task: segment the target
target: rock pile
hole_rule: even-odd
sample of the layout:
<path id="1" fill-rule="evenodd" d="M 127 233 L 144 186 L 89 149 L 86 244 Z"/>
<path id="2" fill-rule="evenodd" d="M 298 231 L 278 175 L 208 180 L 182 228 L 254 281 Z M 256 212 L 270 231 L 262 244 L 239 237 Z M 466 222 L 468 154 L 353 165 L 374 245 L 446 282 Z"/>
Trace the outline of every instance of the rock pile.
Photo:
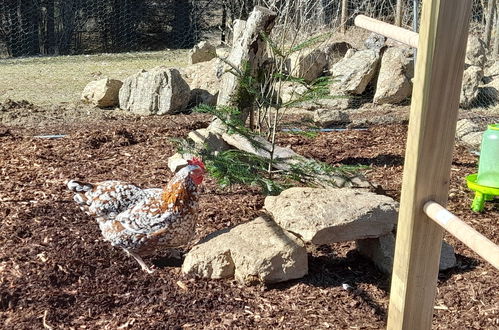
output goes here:
<path id="1" fill-rule="evenodd" d="M 284 191 L 278 196 L 270 196 L 266 198 L 264 207 L 269 217 L 261 217 L 237 226 L 212 233 L 195 246 L 187 254 L 181 270 L 185 273 L 212 279 L 235 277 L 240 282 L 250 284 L 256 282 L 273 283 L 302 277 L 308 273 L 306 244 L 320 245 L 348 241 L 356 241 L 359 252 L 372 260 L 381 271 L 391 273 L 393 259 L 395 238 L 392 232 L 396 226 L 398 203 L 389 197 L 375 194 L 368 191 L 349 189 L 290 188 Z M 453 248 L 444 242 L 442 248 L 440 269 L 444 270 L 455 266 L 456 262 Z"/>
<path id="2" fill-rule="evenodd" d="M 343 125 L 353 122 L 359 110 L 356 97 L 371 98 L 373 103 L 379 105 L 389 105 L 407 102 L 412 92 L 412 81 L 414 74 L 413 49 L 401 46 L 388 46 L 393 45 L 380 36 L 373 34 L 365 42 L 365 49 L 356 50 L 346 41 L 326 43 L 317 48 L 306 48 L 291 54 L 286 62 L 286 70 L 292 75 L 310 82 L 322 76 L 331 76 L 338 81 L 330 85 L 330 95 L 340 98 L 318 100 L 311 102 L 303 102 L 297 109 L 290 109 L 290 113 L 306 114 L 320 126 Z M 118 107 L 143 115 L 153 115 L 178 113 L 202 103 L 212 105 L 228 105 L 232 91 L 237 85 L 237 77 L 230 73 L 226 72 L 229 68 L 225 62 L 216 57 L 217 49 L 204 40 L 194 47 L 189 54 L 190 65 L 181 69 L 159 68 L 144 70 L 121 81 L 112 79 L 106 79 L 90 82 L 85 88 L 82 94 L 82 100 L 101 108 Z M 490 105 L 499 102 L 499 66 L 488 63 L 484 43 L 477 36 L 469 35 L 460 101 L 460 105 L 464 109 L 479 105 L 476 101 L 479 96 L 485 96 Z M 251 32 L 260 28 L 271 29 L 274 16 L 260 6 L 250 21 L 236 20 L 233 32 L 233 47 L 227 52 L 227 60 L 237 66 L 241 61 L 245 62 L 262 56 L 266 53 L 265 43 L 258 39 L 258 34 Z M 287 102 L 297 99 L 306 90 L 302 84 L 286 82 L 279 87 L 281 101 Z M 249 50 L 248 45 L 259 45 Z"/>

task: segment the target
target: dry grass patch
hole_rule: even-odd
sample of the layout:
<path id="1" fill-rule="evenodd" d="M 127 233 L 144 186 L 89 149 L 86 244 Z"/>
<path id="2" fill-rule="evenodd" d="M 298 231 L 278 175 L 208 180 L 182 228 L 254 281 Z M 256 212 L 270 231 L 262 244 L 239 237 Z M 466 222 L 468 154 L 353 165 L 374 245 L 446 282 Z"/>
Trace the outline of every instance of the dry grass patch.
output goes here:
<path id="1" fill-rule="evenodd" d="M 182 67 L 188 64 L 187 50 L 168 50 L 164 51 L 110 54 L 45 57 L 39 57 L 8 59 L 0 60 L 0 102 L 6 99 L 25 100 L 38 105 L 51 105 L 65 103 L 72 103 L 78 101 L 85 85 L 90 81 L 106 77 L 122 80 L 142 69 L 149 69 L 161 65 L 172 67 Z"/>

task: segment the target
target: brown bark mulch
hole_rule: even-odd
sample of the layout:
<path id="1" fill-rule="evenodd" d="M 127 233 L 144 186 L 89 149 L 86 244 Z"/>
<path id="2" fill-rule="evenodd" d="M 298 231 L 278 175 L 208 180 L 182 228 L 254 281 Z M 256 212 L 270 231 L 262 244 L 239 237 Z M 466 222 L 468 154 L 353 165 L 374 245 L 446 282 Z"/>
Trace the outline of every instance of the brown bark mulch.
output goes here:
<path id="1" fill-rule="evenodd" d="M 201 280 L 181 275 L 179 263 L 158 254 L 146 260 L 159 268 L 152 276 L 142 272 L 135 261 L 102 240 L 96 222 L 80 211 L 62 182 L 70 178 L 94 181 L 113 179 L 127 180 L 141 186 L 156 187 L 164 185 L 171 176 L 166 159 L 176 151 L 171 137 L 184 137 L 190 130 L 206 126 L 210 118 L 200 115 L 185 115 L 148 118 L 90 117 L 80 121 L 20 124 L 4 122 L 0 132 L 0 321 L 3 327 L 20 329 L 61 328 L 116 329 L 205 328 L 380 329 L 386 326 L 390 278 L 377 270 L 372 263 L 357 253 L 353 241 L 309 248 L 309 274 L 301 279 L 275 285 L 243 286 L 232 280 Z M 298 153 L 335 165 L 368 165 L 366 176 L 381 187 L 378 191 L 399 200 L 407 125 L 376 125 L 368 129 L 321 133 L 315 138 L 283 133 L 278 136 L 279 144 L 292 147 Z M 455 248 L 459 265 L 454 269 L 440 273 L 433 322 L 434 329 L 493 329 L 499 327 L 499 272 L 453 237 L 446 235 L 445 240 Z M 264 200 L 258 189 L 238 186 L 223 191 L 209 177 L 201 192 L 201 206 L 195 241 L 214 231 L 253 219 L 258 215 Z M 476 214 L 469 210 L 472 194 L 465 186 L 464 177 L 476 171 L 477 157 L 462 147 L 457 147 L 452 165 L 449 209 L 494 242 L 499 243 L 498 223 L 499 217 L 498 203 L 488 203 L 484 213 Z M 32 137 L 47 134 L 66 134 L 63 138 L 49 139 Z M 347 284 L 352 288 L 345 291 L 342 284 Z"/>

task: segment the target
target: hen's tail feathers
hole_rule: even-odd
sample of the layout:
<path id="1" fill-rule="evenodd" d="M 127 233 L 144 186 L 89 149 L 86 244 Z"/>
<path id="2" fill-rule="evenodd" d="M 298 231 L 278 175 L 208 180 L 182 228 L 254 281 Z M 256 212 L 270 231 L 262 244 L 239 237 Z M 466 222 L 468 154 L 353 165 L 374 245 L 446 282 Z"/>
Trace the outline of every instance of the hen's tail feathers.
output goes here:
<path id="1" fill-rule="evenodd" d="M 94 188 L 92 184 L 80 182 L 75 180 L 70 180 L 66 182 L 66 184 L 69 190 L 75 192 L 75 193 L 73 197 L 74 201 L 81 205 L 80 207 L 81 209 L 86 211 L 86 207 L 90 204 L 88 199 L 85 195 L 85 192 L 90 191 Z"/>
<path id="2" fill-rule="evenodd" d="M 89 183 L 85 183 L 78 181 L 74 180 L 70 180 L 66 182 L 68 189 L 74 192 L 85 192 L 89 191 L 93 189 L 93 185 Z"/>

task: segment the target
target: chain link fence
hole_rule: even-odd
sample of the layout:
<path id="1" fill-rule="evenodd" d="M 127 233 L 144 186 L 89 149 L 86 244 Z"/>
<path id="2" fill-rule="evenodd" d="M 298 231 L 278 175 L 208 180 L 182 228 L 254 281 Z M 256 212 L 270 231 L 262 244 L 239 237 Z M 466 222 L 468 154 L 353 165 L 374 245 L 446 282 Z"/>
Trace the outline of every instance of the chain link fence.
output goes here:
<path id="1" fill-rule="evenodd" d="M 417 28 L 422 2 L 411 0 L 376 0 L 372 1 L 352 0 L 132 0 L 0 0 L 0 99 L 25 99 L 36 104 L 54 104 L 77 101 L 86 82 L 105 76 L 122 79 L 139 70 L 161 65 L 182 67 L 188 64 L 187 50 L 200 41 L 207 40 L 220 47 L 231 45 L 233 24 L 238 19 L 246 19 L 255 5 L 261 5 L 277 12 L 278 17 L 272 38 L 296 45 L 322 33 L 329 36 L 313 46 L 322 49 L 343 41 L 345 45 L 333 50 L 331 66 L 342 58 L 348 48 L 364 49 L 370 32 L 353 26 L 353 18 L 360 13 L 389 23 L 395 22 L 399 12 L 401 26 L 412 30 Z M 488 123 L 498 111 L 499 89 L 499 66 L 495 62 L 499 41 L 498 7 L 495 0 L 474 0 L 469 34 L 476 37 L 470 44 L 477 49 L 467 58 L 462 100 L 462 109 L 482 109 L 486 114 L 481 120 Z M 376 83 L 371 83 L 360 93 L 349 100 L 349 107 L 358 108 L 372 104 L 376 93 Z M 410 97 L 394 105 L 406 107 L 410 104 Z M 413 70 L 409 64 L 407 71 Z"/>

